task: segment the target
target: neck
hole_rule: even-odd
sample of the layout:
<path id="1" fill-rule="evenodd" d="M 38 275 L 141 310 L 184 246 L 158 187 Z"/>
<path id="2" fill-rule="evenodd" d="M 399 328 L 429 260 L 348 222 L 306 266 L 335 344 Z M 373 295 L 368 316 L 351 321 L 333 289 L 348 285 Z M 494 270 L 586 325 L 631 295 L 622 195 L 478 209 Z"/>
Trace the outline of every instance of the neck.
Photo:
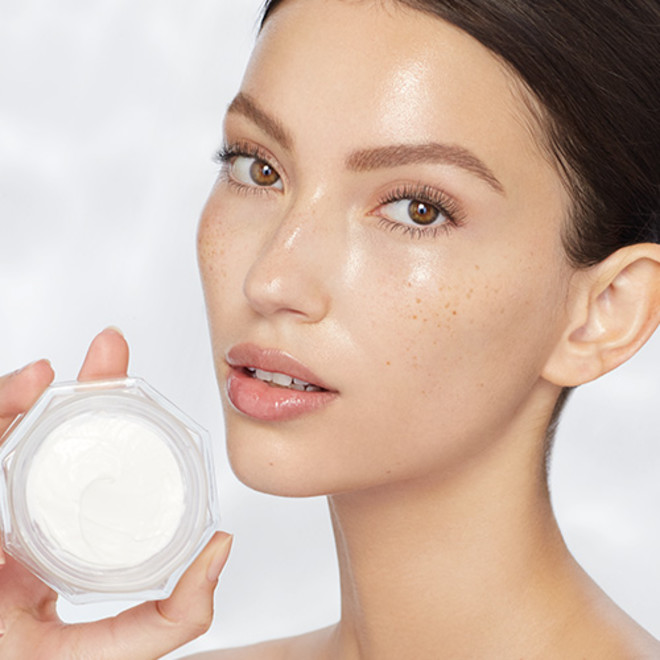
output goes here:
<path id="1" fill-rule="evenodd" d="M 342 617 L 334 638 L 333 658 L 369 660 L 397 658 L 514 657 L 517 646 L 529 650 L 530 639 L 542 640 L 548 627 L 561 625 L 569 600 L 570 585 L 579 572 L 566 549 L 552 512 L 545 481 L 534 467 L 543 462 L 513 443 L 504 443 L 489 456 L 479 457 L 468 467 L 453 476 L 429 474 L 427 478 L 330 497 L 330 506 L 337 544 L 342 590 Z M 543 446 L 540 441 L 526 446 Z"/>

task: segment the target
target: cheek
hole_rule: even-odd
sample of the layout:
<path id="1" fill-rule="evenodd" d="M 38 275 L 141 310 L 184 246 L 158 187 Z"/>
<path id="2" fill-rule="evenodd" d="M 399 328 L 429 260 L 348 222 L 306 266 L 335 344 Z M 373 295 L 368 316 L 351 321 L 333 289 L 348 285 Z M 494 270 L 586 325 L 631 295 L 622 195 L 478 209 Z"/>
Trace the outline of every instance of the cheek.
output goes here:
<path id="1" fill-rule="evenodd" d="M 369 346 L 369 360 L 378 376 L 397 388 L 398 394 L 394 402 L 380 401 L 379 405 L 400 406 L 401 412 L 411 405 L 430 404 L 432 414 L 461 410 L 476 412 L 487 403 L 499 399 L 500 411 L 517 403 L 536 382 L 556 336 L 556 313 L 560 300 L 556 279 L 530 261 L 515 268 L 466 259 L 459 270 L 451 271 L 438 262 L 434 278 L 420 279 L 410 270 L 379 281 L 385 293 L 361 302 L 366 323 L 362 324 L 360 344 Z M 381 388 L 382 397 L 387 397 L 387 388 Z M 406 382 L 406 387 L 398 387 L 399 382 Z"/>
<path id="2" fill-rule="evenodd" d="M 200 218 L 197 234 L 197 253 L 200 272 L 205 290 L 218 278 L 225 278 L 227 273 L 223 263 L 226 252 L 226 243 L 221 222 L 222 210 L 221 206 L 216 200 L 216 187 L 214 187 L 205 205 Z"/>
<path id="3" fill-rule="evenodd" d="M 245 250 L 241 249 L 241 234 L 226 219 L 232 216 L 232 209 L 222 196 L 212 192 L 201 215 L 197 235 L 197 251 L 199 268 L 205 296 L 208 317 L 212 327 L 217 326 L 216 320 L 222 316 L 226 317 L 227 307 L 231 305 L 236 291 L 240 293 L 242 284 L 238 281 L 238 275 L 241 271 L 240 255 L 245 254 Z"/>

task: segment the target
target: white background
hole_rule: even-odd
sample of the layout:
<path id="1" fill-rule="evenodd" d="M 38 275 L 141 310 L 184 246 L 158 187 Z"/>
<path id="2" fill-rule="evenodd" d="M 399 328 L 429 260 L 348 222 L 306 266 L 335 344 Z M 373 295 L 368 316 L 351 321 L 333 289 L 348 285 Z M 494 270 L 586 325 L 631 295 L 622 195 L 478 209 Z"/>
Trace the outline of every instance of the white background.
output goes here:
<path id="1" fill-rule="evenodd" d="M 258 0 L 4 0 L 0 8 L 0 373 L 41 357 L 50 357 L 61 381 L 74 378 L 90 338 L 109 323 L 121 327 L 132 346 L 131 374 L 140 375 L 209 429 L 217 443 L 223 527 L 236 534 L 235 547 L 218 592 L 216 621 L 209 635 L 171 656 L 298 632 L 334 622 L 338 614 L 336 570 L 325 504 L 322 500 L 285 500 L 255 493 L 236 482 L 224 458 L 221 416 L 194 253 L 195 221 L 217 170 L 210 158 L 219 145 L 222 116 L 237 87 L 255 35 Z M 571 549 L 607 591 L 656 636 L 660 636 L 660 478 L 660 337 L 656 337 L 629 365 L 578 392 L 568 406 L 557 445 L 552 480 L 556 510 Z M 74 607 L 62 603 L 61 614 L 71 621 L 115 611 L 120 605 Z"/>

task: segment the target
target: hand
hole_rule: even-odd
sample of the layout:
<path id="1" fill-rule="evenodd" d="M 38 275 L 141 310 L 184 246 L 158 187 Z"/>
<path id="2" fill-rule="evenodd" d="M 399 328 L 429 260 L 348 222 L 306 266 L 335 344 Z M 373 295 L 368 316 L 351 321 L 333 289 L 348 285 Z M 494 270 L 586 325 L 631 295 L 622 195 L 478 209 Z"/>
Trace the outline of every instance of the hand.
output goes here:
<path id="1" fill-rule="evenodd" d="M 0 549 L 0 660 L 154 660 L 205 632 L 211 623 L 213 611 L 213 593 L 231 546 L 231 537 L 224 533 L 217 533 L 181 578 L 171 596 L 166 600 L 143 603 L 110 619 L 84 624 L 65 625 L 57 616 L 55 606 L 57 594 Z M 16 416 L 28 410 L 55 377 L 48 362 L 43 360 L 31 364 L 19 371 L 0 378 L 0 436 Z M 128 347 L 122 335 L 113 329 L 106 329 L 93 340 L 79 374 L 79 380 L 90 380 L 125 376 L 128 363 Z"/>

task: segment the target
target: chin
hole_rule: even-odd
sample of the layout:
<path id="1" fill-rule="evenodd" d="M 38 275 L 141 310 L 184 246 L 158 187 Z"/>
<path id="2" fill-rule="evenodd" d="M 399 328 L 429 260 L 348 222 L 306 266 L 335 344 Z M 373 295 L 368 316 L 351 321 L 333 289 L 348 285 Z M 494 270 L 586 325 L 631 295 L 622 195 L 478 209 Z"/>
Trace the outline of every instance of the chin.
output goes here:
<path id="1" fill-rule="evenodd" d="M 226 424 L 227 454 L 232 471 L 243 484 L 256 491 L 284 497 L 306 497 L 326 494 L 319 486 L 316 472 L 310 464 L 295 448 L 288 447 L 275 436 L 259 428 L 244 428 L 244 420 L 236 420 L 229 416 Z"/>
<path id="2" fill-rule="evenodd" d="M 281 497 L 298 498 L 321 496 L 329 494 L 329 490 L 324 488 L 308 474 L 304 476 L 296 469 L 279 462 L 269 461 L 265 463 L 253 460 L 247 460 L 242 457 L 238 458 L 230 451 L 230 465 L 236 477 L 246 486 L 256 491 Z"/>

